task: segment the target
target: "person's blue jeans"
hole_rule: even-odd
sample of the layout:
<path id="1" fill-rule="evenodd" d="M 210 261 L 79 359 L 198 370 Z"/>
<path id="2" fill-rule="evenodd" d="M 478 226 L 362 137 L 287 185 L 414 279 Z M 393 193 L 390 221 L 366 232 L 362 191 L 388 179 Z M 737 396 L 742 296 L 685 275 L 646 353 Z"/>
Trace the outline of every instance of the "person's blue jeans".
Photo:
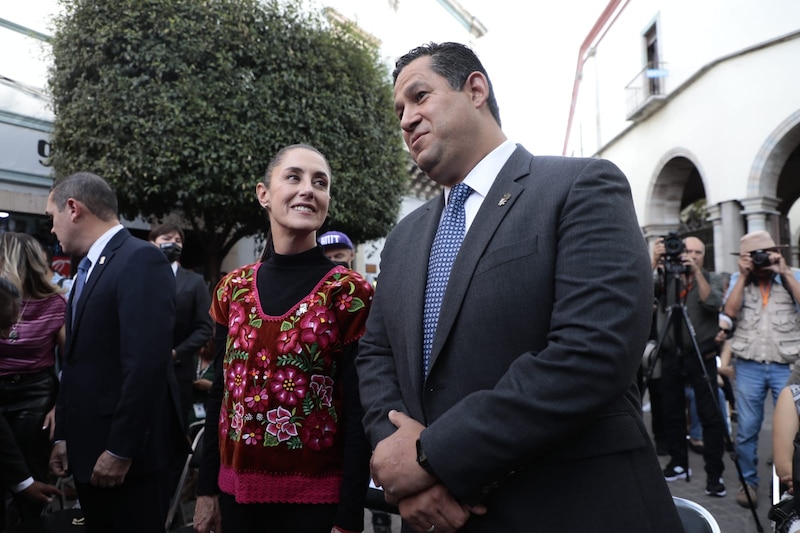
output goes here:
<path id="1" fill-rule="evenodd" d="M 764 408 L 767 392 L 771 390 L 774 407 L 781 390 L 785 387 L 791 372 L 788 364 L 762 363 L 736 358 L 735 362 L 736 382 L 736 401 L 738 416 L 738 425 L 736 437 L 736 445 L 739 462 L 746 483 L 754 487 L 758 487 L 759 479 L 757 472 L 757 451 L 759 434 L 764 416 Z"/>

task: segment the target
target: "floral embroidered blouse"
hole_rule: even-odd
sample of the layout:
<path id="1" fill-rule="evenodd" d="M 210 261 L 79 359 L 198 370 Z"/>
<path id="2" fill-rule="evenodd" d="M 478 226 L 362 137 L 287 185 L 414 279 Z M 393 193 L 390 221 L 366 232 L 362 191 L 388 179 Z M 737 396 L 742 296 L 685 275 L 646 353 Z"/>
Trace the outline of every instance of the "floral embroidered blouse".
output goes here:
<path id="1" fill-rule="evenodd" d="M 341 266 L 334 266 L 313 290 L 281 316 L 268 316 L 261 307 L 256 281 L 261 262 L 231 272 L 217 286 L 211 309 L 213 319 L 228 329 L 222 369 L 224 385 L 219 421 L 220 467 L 218 481 L 220 490 L 235 496 L 237 502 L 338 503 L 342 477 L 344 433 L 342 426 L 344 395 L 341 376 L 345 346 L 358 340 L 363 334 L 373 289 L 359 274 Z"/>

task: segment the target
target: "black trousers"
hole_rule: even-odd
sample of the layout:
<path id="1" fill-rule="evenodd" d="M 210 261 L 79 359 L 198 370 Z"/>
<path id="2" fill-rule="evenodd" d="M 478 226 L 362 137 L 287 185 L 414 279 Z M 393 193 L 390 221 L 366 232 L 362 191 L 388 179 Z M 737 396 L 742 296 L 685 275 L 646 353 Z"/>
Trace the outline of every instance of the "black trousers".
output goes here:
<path id="1" fill-rule="evenodd" d="M 295 504 L 265 503 L 243 504 L 236 503 L 233 496 L 225 493 L 219 493 L 219 500 L 223 531 L 228 532 L 295 533 L 329 533 L 333 527 L 338 506 L 337 504 Z"/>
<path id="2" fill-rule="evenodd" d="M 662 400 L 662 414 L 665 434 L 672 464 L 688 467 L 688 457 L 686 437 L 687 427 L 685 385 L 691 386 L 694 390 L 698 414 L 703 430 L 704 451 L 703 456 L 708 480 L 717 481 L 722 475 L 723 470 L 724 436 L 725 427 L 722 420 L 718 402 L 716 358 L 712 357 L 702 360 L 710 382 L 705 381 L 698 356 L 694 351 L 678 355 L 666 351 L 659 356 L 662 362 L 662 376 L 660 380 L 660 389 Z"/>
<path id="3" fill-rule="evenodd" d="M 112 488 L 102 488 L 86 483 L 75 482 L 79 499 L 85 518 L 86 533 L 136 533 L 164 531 L 170 496 L 168 487 L 170 470 L 166 468 L 161 471 L 141 476 L 129 476 L 122 485 Z"/>
<path id="4" fill-rule="evenodd" d="M 54 479 L 49 470 L 49 461 L 51 445 L 49 438 L 49 429 L 42 429 L 45 416 L 55 403 L 58 387 L 58 380 L 52 368 L 44 371 L 27 374 L 16 374 L 0 378 L 0 416 L 5 416 L 13 433 L 17 445 L 33 478 L 39 481 L 50 482 Z M 22 522 L 36 520 L 44 507 L 44 503 L 32 501 L 20 495 L 14 494 L 14 502 Z M 0 529 L 5 523 L 4 504 L 0 513 Z"/>

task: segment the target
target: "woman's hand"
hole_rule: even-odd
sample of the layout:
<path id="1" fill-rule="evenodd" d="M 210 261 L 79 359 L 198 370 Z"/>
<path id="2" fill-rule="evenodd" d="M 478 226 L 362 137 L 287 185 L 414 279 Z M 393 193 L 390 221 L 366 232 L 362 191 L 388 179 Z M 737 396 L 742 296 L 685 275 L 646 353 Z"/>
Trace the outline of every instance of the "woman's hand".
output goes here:
<path id="1" fill-rule="evenodd" d="M 55 426 L 55 406 L 49 410 L 44 419 L 42 430 L 49 430 L 49 438 L 52 442 L 54 438 Z"/>
<path id="2" fill-rule="evenodd" d="M 200 533 L 222 533 L 221 518 L 219 510 L 218 496 L 197 496 L 193 521 L 195 532 Z"/>

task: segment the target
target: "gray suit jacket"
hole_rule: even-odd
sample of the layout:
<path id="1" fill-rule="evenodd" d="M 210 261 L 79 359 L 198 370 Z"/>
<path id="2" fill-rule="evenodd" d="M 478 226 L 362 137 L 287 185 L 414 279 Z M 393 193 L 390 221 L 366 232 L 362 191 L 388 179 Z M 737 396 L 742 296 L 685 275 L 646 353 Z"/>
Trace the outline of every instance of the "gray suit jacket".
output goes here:
<path id="1" fill-rule="evenodd" d="M 444 203 L 439 196 L 402 220 L 388 238 L 382 256 L 380 279 L 357 360 L 366 430 L 373 446 L 395 430 L 386 417 L 390 409 L 403 411 L 428 426 L 420 439 L 438 479 L 463 503 L 486 503 L 489 513 L 471 518 L 464 531 L 561 531 L 563 526 L 590 531 L 680 531 L 678 518 L 642 419 L 634 379 L 651 325 L 652 284 L 648 254 L 635 216 L 627 178 L 611 163 L 601 160 L 533 156 L 519 146 L 497 177 L 468 232 L 454 264 L 442 306 L 427 379 L 422 378 L 422 313 L 429 252 Z"/>

